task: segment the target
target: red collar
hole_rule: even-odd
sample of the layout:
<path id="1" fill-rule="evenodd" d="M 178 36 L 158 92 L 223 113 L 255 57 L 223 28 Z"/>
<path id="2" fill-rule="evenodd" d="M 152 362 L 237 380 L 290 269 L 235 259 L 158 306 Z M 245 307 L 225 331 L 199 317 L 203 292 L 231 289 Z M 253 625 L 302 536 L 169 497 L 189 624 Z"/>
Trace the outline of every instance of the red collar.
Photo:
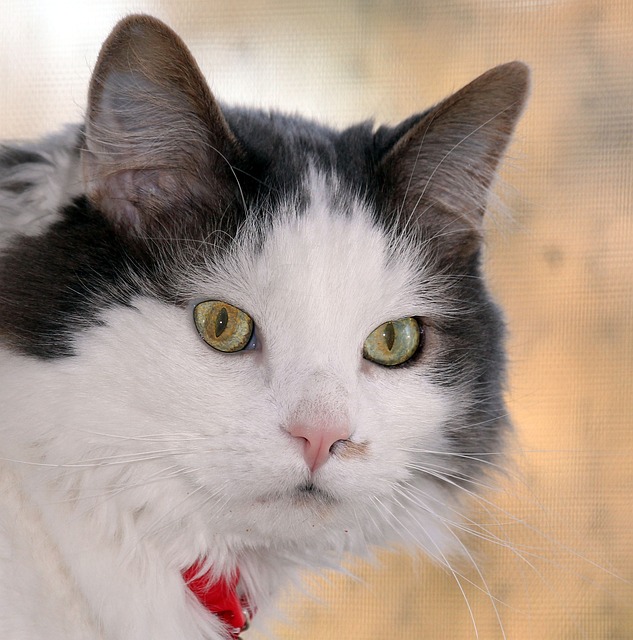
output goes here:
<path id="1" fill-rule="evenodd" d="M 240 633 L 248 628 L 252 609 L 245 597 L 240 597 L 236 591 L 240 576 L 238 569 L 231 576 L 222 578 L 212 583 L 208 574 L 199 575 L 201 564 L 196 563 L 182 573 L 185 583 L 205 608 L 219 618 L 230 630 L 231 638 L 237 640 Z"/>

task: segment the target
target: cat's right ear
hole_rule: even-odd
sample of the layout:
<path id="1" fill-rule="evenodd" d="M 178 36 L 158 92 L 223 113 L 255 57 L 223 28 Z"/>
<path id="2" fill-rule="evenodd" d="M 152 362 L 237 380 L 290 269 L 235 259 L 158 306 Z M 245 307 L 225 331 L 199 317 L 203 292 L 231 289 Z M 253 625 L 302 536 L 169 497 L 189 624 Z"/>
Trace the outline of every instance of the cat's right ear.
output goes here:
<path id="1" fill-rule="evenodd" d="M 137 236 L 156 235 L 182 222 L 173 218 L 185 211 L 188 202 L 197 201 L 220 211 L 231 197 L 236 181 L 231 164 L 239 157 L 239 146 L 194 59 L 181 39 L 163 23 L 149 16 L 134 15 L 118 23 L 102 47 L 90 84 L 85 147 L 81 153 L 87 196 L 94 206 L 120 229 Z"/>
<path id="2" fill-rule="evenodd" d="M 467 261 L 476 254 L 481 243 L 483 228 L 483 218 L 492 182 L 527 98 L 529 86 L 529 68 L 521 62 L 511 62 L 491 69 L 457 92 L 423 114 L 407 121 L 396 130 L 399 136 L 380 164 L 378 173 L 389 199 L 389 209 L 402 224 L 414 223 L 433 239 L 441 254 L 453 261 Z"/>

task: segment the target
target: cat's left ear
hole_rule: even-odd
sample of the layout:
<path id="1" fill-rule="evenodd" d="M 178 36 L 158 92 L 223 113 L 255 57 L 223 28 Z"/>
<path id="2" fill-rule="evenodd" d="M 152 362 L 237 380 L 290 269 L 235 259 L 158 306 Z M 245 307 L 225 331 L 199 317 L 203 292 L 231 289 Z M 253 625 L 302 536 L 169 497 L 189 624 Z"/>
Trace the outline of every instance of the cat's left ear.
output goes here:
<path id="1" fill-rule="evenodd" d="M 194 59 L 181 39 L 159 20 L 143 15 L 133 15 L 118 23 L 102 47 L 90 84 L 85 147 L 81 154 L 87 195 L 94 206 L 123 232 L 137 236 L 158 235 L 181 222 L 177 218 L 187 210 L 187 203 L 197 201 L 221 212 L 234 191 L 236 180 L 231 164 L 240 157 L 239 146 Z"/>
<path id="2" fill-rule="evenodd" d="M 490 70 L 418 118 L 401 125 L 404 130 L 378 167 L 379 175 L 387 194 L 389 208 L 403 223 L 416 222 L 426 233 L 426 237 L 435 239 L 443 254 L 453 260 L 468 259 L 479 249 L 482 233 L 482 221 L 488 198 L 488 193 L 500 160 L 508 144 L 527 97 L 529 82 L 529 68 L 521 62 L 510 62 Z"/>

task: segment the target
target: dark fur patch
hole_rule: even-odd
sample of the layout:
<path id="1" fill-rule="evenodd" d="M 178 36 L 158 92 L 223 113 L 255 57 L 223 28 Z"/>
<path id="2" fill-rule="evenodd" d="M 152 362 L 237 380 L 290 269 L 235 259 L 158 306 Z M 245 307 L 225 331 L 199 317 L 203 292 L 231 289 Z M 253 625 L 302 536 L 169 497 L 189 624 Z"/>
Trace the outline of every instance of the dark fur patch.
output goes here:
<path id="1" fill-rule="evenodd" d="M 0 187 L 2 190 L 7 191 L 13 194 L 18 195 L 22 194 L 33 188 L 35 186 L 34 183 L 27 181 L 14 181 L 2 184 Z"/>
<path id="2" fill-rule="evenodd" d="M 51 164 L 45 157 L 33 151 L 14 147 L 9 147 L 4 145 L 0 145 L 0 170 L 12 168 L 22 164 L 29 164 L 36 163 Z"/>
<path id="3" fill-rule="evenodd" d="M 93 211 L 83 197 L 65 210 L 63 220 L 53 225 L 41 236 L 17 238 L 0 259 L 0 332 L 12 347 L 28 355 L 46 359 L 73 355 L 72 343 L 74 334 L 96 322 L 99 311 L 113 304 L 127 304 L 133 292 L 124 276 L 133 257 L 118 240 L 114 232 L 101 216 Z"/>
<path id="4" fill-rule="evenodd" d="M 306 120 L 277 113 L 227 108 L 225 114 L 232 130 L 246 154 L 244 165 L 235 167 L 243 187 L 259 205 L 271 210 L 282 200 L 289 196 L 301 198 L 301 191 L 306 171 L 310 164 L 327 174 L 334 172 L 340 177 L 351 192 L 363 195 L 369 193 L 374 168 L 384 151 L 376 147 L 371 122 L 351 127 L 341 132 Z"/>

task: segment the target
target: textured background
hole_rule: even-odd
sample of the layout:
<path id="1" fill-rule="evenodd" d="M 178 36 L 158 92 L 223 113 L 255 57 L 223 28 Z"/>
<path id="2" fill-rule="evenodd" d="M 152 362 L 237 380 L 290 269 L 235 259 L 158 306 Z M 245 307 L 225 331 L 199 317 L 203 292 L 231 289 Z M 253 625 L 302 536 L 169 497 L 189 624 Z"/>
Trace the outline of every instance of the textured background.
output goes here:
<path id="1" fill-rule="evenodd" d="M 338 126 L 369 117 L 393 123 L 435 102 L 495 64 L 517 58 L 527 61 L 535 71 L 532 100 L 506 162 L 500 194 L 504 205 L 492 218 L 486 264 L 497 295 L 507 310 L 510 327 L 511 383 L 509 399 L 517 429 L 516 464 L 510 477 L 480 505 L 481 538 L 471 534 L 466 539 L 480 570 L 464 560 L 453 573 L 394 554 L 381 554 L 373 565 L 353 565 L 361 581 L 333 575 L 310 586 L 311 597 L 287 596 L 287 623 L 274 630 L 280 638 L 312 640 L 471 639 L 633 639 L 633 417 L 633 218 L 631 189 L 633 182 L 633 4 L 627 0 L 388 0 L 297 2 L 278 0 L 146 0 L 142 2 L 69 0 L 0 0 L 0 138 L 36 136 L 82 117 L 88 78 L 102 40 L 119 17 L 136 9 L 150 12 L 169 22 L 189 44 L 219 97 L 228 101 L 300 111 Z"/>

